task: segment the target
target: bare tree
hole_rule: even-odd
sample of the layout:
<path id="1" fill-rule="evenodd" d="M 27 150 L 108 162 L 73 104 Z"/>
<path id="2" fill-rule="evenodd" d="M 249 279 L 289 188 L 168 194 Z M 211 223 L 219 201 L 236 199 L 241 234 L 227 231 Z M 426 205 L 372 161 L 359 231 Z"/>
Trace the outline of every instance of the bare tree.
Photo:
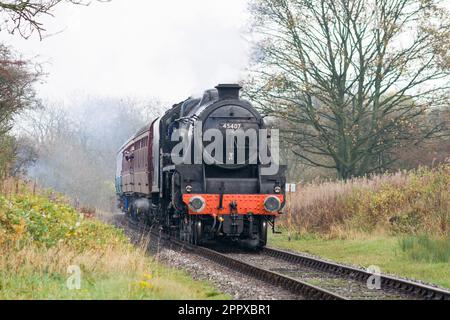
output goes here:
<path id="1" fill-rule="evenodd" d="M 442 123 L 431 127 L 420 122 L 420 118 L 432 107 L 448 106 L 449 70 L 441 67 L 448 53 L 448 39 L 443 36 L 449 32 L 448 16 L 446 10 L 438 6 L 438 1 L 395 0 L 254 0 L 251 7 L 255 21 L 254 27 L 259 39 L 255 53 L 254 77 L 249 82 L 248 96 L 258 103 L 263 112 L 286 120 L 287 124 L 283 131 L 285 140 L 292 145 L 292 151 L 307 164 L 336 170 L 341 178 L 362 175 L 384 169 L 396 160 L 391 151 L 404 144 L 417 143 L 433 136 L 442 129 Z M 436 39 L 443 42 L 439 45 L 435 44 Z"/>
<path id="2" fill-rule="evenodd" d="M 19 124 L 17 125 L 22 136 L 28 137 L 33 143 L 37 149 L 42 150 L 49 146 L 51 146 L 56 143 L 59 139 L 68 139 L 70 135 L 74 135 L 74 131 L 72 128 L 72 123 L 66 110 L 57 104 L 51 104 L 47 103 L 47 105 L 37 110 L 31 110 L 21 114 Z"/>
<path id="3" fill-rule="evenodd" d="M 28 175 L 37 180 L 41 186 L 53 188 L 87 205 L 109 209 L 114 193 L 114 180 L 117 152 L 121 145 L 140 128 L 145 125 L 161 111 L 153 100 L 146 102 L 133 99 L 125 99 L 89 97 L 73 103 L 67 107 L 54 103 L 46 103 L 44 108 L 37 110 L 32 110 L 21 115 L 20 122 L 20 137 L 31 142 L 37 154 L 37 159 L 28 171 Z"/>
<path id="4" fill-rule="evenodd" d="M 31 36 L 36 31 L 41 39 L 45 30 L 41 20 L 42 16 L 48 15 L 52 15 L 52 11 L 54 7 L 61 3 L 68 3 L 80 5 L 88 5 L 92 2 L 83 0 L 8 0 L 4 1 L 0 1 L 0 15 L 3 19 L 3 28 L 8 30 L 11 33 L 18 32 L 22 37 L 27 38 Z M 108 2 L 111 0 L 96 0 L 102 2 Z"/>

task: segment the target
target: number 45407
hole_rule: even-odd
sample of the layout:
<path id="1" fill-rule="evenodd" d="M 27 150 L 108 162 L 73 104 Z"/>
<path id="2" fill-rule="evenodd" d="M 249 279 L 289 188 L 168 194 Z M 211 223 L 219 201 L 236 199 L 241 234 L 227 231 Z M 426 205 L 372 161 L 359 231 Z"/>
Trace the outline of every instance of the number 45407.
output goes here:
<path id="1" fill-rule="evenodd" d="M 240 129 L 242 125 L 239 123 L 224 123 L 223 125 L 222 123 L 222 128 L 227 129 L 236 130 Z"/>

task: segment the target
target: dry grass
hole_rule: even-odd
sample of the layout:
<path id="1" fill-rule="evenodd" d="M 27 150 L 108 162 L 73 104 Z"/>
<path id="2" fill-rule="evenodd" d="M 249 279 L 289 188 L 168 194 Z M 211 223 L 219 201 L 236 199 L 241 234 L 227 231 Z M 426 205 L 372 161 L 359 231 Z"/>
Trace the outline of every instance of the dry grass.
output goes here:
<path id="1" fill-rule="evenodd" d="M 190 299 L 227 298 L 206 283 L 195 281 L 180 271 L 165 267 L 146 253 L 149 239 L 144 236 L 140 239 L 139 246 L 133 246 L 122 230 L 117 229 L 94 218 L 81 214 L 59 195 L 50 191 L 41 191 L 33 193 L 28 184 L 12 180 L 2 184 L 4 195 L 0 194 L 0 299 Z M 81 290 L 72 290 L 67 287 L 68 269 L 71 265 L 78 267 L 81 273 Z"/>
<path id="2" fill-rule="evenodd" d="M 0 194 L 5 196 L 9 198 L 14 195 L 26 193 L 29 193 L 35 196 L 39 191 L 36 181 L 25 180 L 13 177 L 7 177 L 0 180 Z"/>
<path id="3" fill-rule="evenodd" d="M 141 250 L 129 250 L 128 248 L 108 247 L 98 250 L 92 250 L 88 249 L 82 252 L 70 248 L 64 245 L 61 245 L 56 247 L 45 249 L 32 246 L 27 246 L 17 251 L 6 249 L 0 257 L 0 269 L 12 272 L 17 273 L 29 270 L 38 273 L 53 273 L 66 274 L 68 266 L 77 265 L 87 272 L 92 273 L 106 274 L 110 273 L 125 274 L 131 274 L 148 272 L 149 262 Z"/>
<path id="4" fill-rule="evenodd" d="M 102 250 L 94 250 L 76 251 L 64 245 L 47 249 L 30 246 L 17 250 L 4 250 L 0 258 L 0 299 L 126 299 L 223 299 L 227 297 L 219 293 L 205 283 L 194 281 L 180 271 L 164 267 L 145 254 L 144 248 L 136 249 L 112 247 L 107 247 Z M 68 277 L 68 266 L 78 266 L 81 271 L 81 288 L 77 290 L 70 290 L 66 284 Z"/>
<path id="5" fill-rule="evenodd" d="M 378 233 L 425 234 L 443 237 L 449 236 L 450 220 L 450 164 L 445 164 L 433 169 L 421 168 L 417 170 L 408 172 L 401 172 L 337 182 L 311 183 L 301 186 L 295 194 L 291 195 L 290 201 L 292 208 L 292 223 L 285 217 L 281 222 L 283 226 L 301 234 L 310 233 L 332 238 L 346 238 Z"/>
<path id="6" fill-rule="evenodd" d="M 388 184 L 398 186 L 404 185 L 407 180 L 407 175 L 403 172 L 399 172 L 394 174 L 388 174 L 369 177 L 352 179 L 347 181 L 338 181 L 312 182 L 297 188 L 297 192 L 287 197 L 290 202 L 292 217 L 292 223 L 291 227 L 295 230 L 301 232 L 317 232 L 326 233 L 344 223 L 345 220 L 353 214 L 348 212 L 344 200 L 352 196 L 357 190 L 361 191 L 365 190 L 374 192 L 379 190 L 382 186 Z M 285 219 L 282 224 L 287 227 L 287 219 Z"/>

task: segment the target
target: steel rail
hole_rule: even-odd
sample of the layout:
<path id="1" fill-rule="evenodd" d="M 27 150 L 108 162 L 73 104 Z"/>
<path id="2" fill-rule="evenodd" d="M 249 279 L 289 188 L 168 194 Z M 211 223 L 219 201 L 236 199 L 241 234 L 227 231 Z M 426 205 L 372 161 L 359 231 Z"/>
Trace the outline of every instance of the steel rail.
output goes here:
<path id="1" fill-rule="evenodd" d="M 365 282 L 374 274 L 362 269 L 341 264 L 309 256 L 299 253 L 295 253 L 269 247 L 265 247 L 262 251 L 262 253 L 275 258 L 279 258 L 289 262 L 301 264 L 303 266 L 325 272 L 328 272 L 343 277 Z M 450 291 L 424 284 L 387 275 L 380 274 L 380 281 L 382 289 L 390 289 L 405 294 L 409 296 L 427 300 L 450 300 Z"/>
<path id="2" fill-rule="evenodd" d="M 270 284 L 281 287 L 292 292 L 301 295 L 304 299 L 325 300 L 348 300 L 347 298 L 321 288 L 276 272 L 254 266 L 211 249 L 186 243 L 176 239 L 170 238 L 170 243 L 189 250 L 216 263 L 233 270 L 238 271 L 252 277 Z"/>
<path id="3" fill-rule="evenodd" d="M 348 298 L 341 296 L 337 294 L 321 288 L 276 272 L 257 267 L 226 255 L 211 249 L 191 244 L 172 237 L 165 233 L 159 232 L 154 229 L 144 229 L 139 224 L 128 218 L 128 222 L 135 228 L 140 228 L 139 232 L 148 232 L 151 236 L 158 237 L 158 239 L 165 241 L 172 246 L 176 246 L 178 249 L 187 251 L 196 254 L 232 270 L 242 273 L 259 280 L 285 289 L 301 296 L 302 298 L 314 300 L 348 300 Z M 162 235 L 166 236 L 165 239 Z"/>
<path id="4" fill-rule="evenodd" d="M 272 271 L 252 265 L 219 252 L 208 248 L 191 244 L 172 237 L 165 233 L 158 232 L 153 229 L 147 230 L 150 234 L 163 240 L 177 247 L 199 255 L 221 265 L 273 285 L 281 287 L 292 292 L 301 295 L 304 299 L 339 300 L 350 300 L 348 298 L 319 287 L 291 277 Z M 366 282 L 373 274 L 365 270 L 309 256 L 299 253 L 295 253 L 269 247 L 265 247 L 260 253 L 289 262 L 294 263 L 320 271 L 329 273 L 361 282 Z M 387 275 L 379 274 L 380 278 L 382 289 L 390 289 L 412 297 L 429 300 L 450 300 L 450 291 L 415 282 Z M 130 219 L 127 220 L 135 227 L 139 227 L 139 225 Z M 161 237 L 164 234 L 166 238 Z"/>

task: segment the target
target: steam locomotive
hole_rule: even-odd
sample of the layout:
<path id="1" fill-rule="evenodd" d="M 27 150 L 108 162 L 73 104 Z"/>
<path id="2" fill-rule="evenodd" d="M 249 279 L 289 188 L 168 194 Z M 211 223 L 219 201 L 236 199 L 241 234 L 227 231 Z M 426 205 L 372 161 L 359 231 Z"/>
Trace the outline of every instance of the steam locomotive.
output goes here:
<path id="1" fill-rule="evenodd" d="M 264 122 L 263 116 L 248 102 L 240 98 L 240 86 L 235 84 L 221 84 L 213 89 L 205 91 L 202 97 L 189 99 L 173 106 L 162 116 L 140 130 L 122 146 L 117 155 L 116 190 L 119 208 L 134 219 L 160 225 L 169 233 L 185 241 L 196 244 L 205 244 L 209 242 L 224 242 L 238 243 L 255 248 L 266 246 L 268 226 L 274 228 L 275 220 L 285 204 L 285 167 L 277 162 L 271 149 L 272 137 Z M 241 140 L 237 133 L 245 135 Z"/>

